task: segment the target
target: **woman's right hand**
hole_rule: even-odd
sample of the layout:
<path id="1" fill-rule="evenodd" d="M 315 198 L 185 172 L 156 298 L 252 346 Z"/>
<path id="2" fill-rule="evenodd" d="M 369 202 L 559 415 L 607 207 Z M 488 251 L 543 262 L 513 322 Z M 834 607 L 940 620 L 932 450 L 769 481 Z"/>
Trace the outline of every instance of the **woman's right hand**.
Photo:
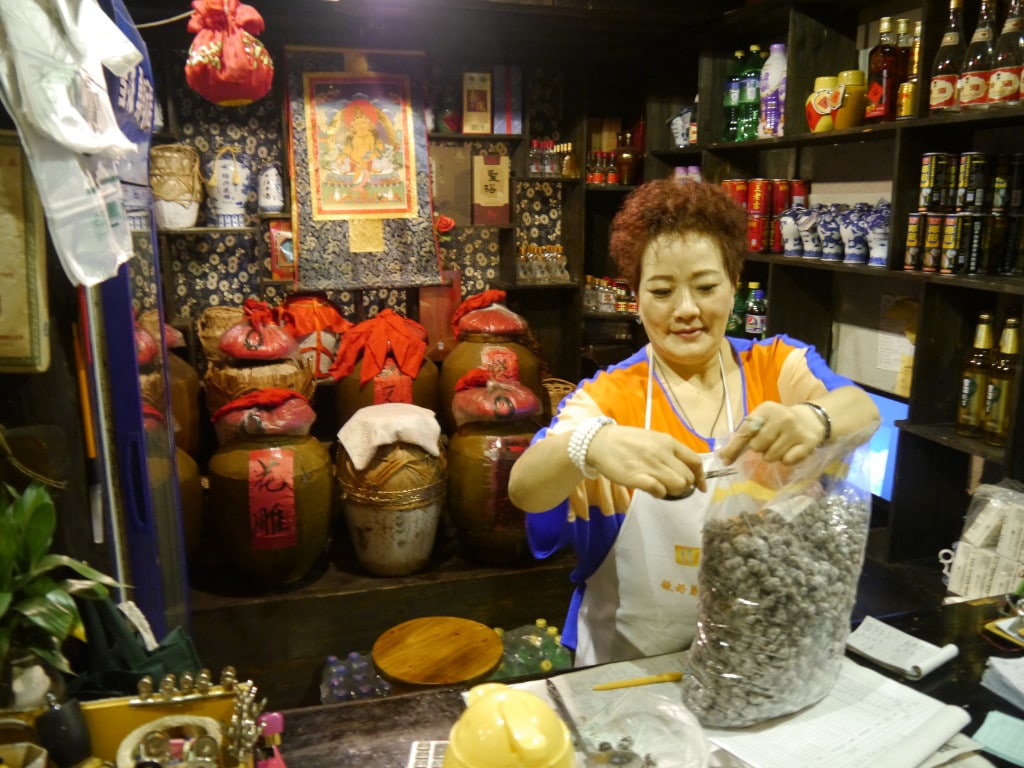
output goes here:
<path id="1" fill-rule="evenodd" d="M 668 434 L 635 427 L 612 424 L 599 430 L 592 439 L 587 455 L 587 463 L 614 483 L 644 491 L 657 498 L 669 496 L 683 496 L 693 488 L 706 492 L 702 460 L 698 454 Z"/>

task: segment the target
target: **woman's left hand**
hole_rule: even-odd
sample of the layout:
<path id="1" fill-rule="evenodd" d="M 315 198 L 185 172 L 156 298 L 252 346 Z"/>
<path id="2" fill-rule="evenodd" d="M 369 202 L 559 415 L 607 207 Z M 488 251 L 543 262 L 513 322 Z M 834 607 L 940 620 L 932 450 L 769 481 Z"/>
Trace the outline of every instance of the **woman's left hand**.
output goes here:
<path id="1" fill-rule="evenodd" d="M 811 408 L 802 404 L 788 406 L 775 402 L 764 402 L 755 408 L 740 424 L 727 443 L 718 453 L 724 464 L 730 465 L 747 449 L 761 453 L 765 461 L 782 463 L 789 466 L 797 464 L 811 455 L 821 442 L 823 435 L 822 422 Z"/>

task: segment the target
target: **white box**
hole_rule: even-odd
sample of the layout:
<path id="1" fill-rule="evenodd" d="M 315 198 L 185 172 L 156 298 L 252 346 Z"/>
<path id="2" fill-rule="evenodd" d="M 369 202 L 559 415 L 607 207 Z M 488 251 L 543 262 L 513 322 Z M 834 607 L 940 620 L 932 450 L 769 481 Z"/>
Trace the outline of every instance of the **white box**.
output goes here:
<path id="1" fill-rule="evenodd" d="M 1024 563 L 1018 562 L 1005 557 L 998 557 L 991 585 L 991 594 L 996 595 L 1011 592 L 1024 580 Z"/>
<path id="2" fill-rule="evenodd" d="M 998 557 L 994 549 L 975 547 L 973 552 L 967 595 L 972 598 L 988 596 L 992 594 L 992 582 Z"/>
<path id="3" fill-rule="evenodd" d="M 1024 562 L 1024 512 L 1016 507 L 1005 511 L 1003 524 L 1001 528 L 996 550 L 1002 557 L 1019 562 Z"/>
<path id="4" fill-rule="evenodd" d="M 953 562 L 951 566 L 948 588 L 949 592 L 962 596 L 967 595 L 970 577 L 970 569 L 974 547 L 966 542 L 960 541 L 957 545 Z"/>
<path id="5" fill-rule="evenodd" d="M 961 539 L 966 541 L 977 547 L 994 547 L 999 539 L 1000 530 L 1003 524 L 1004 512 L 1004 505 L 998 499 L 988 499 L 985 503 L 979 506 L 978 511 L 972 522 L 962 533 Z"/>

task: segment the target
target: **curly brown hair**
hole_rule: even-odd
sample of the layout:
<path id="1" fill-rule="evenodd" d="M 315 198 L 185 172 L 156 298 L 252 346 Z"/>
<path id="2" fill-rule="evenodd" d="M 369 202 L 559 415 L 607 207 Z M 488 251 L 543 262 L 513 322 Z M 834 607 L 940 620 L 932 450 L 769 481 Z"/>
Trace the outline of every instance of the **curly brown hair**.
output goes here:
<path id="1" fill-rule="evenodd" d="M 630 193 L 613 220 L 610 239 L 610 253 L 621 273 L 634 291 L 638 291 L 643 253 L 652 241 L 664 234 L 698 233 L 713 238 L 722 250 L 725 267 L 733 283 L 739 279 L 747 250 L 747 220 L 745 212 L 721 187 L 709 183 L 679 182 L 669 179 L 647 182 Z"/>

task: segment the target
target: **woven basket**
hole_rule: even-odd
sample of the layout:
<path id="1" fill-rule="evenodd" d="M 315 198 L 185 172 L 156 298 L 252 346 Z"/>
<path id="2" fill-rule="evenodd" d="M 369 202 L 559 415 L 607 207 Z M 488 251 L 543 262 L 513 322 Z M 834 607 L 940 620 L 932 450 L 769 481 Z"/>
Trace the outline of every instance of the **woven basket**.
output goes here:
<path id="1" fill-rule="evenodd" d="M 224 332 L 245 319 L 245 315 L 242 307 L 223 307 L 215 306 L 206 308 L 201 314 L 197 322 L 197 334 L 205 356 L 208 361 L 224 361 L 230 358 L 219 348 L 219 341 Z"/>
<path id="2" fill-rule="evenodd" d="M 223 365 L 209 365 L 203 380 L 208 410 L 212 413 L 236 398 L 267 388 L 290 389 L 308 398 L 312 398 L 315 390 L 315 380 L 308 361 L 302 360 L 297 363 L 290 360 L 250 366 Z"/>
<path id="3" fill-rule="evenodd" d="M 540 382 L 547 395 L 547 400 L 545 412 L 545 416 L 549 418 L 556 412 L 559 404 L 564 397 L 576 389 L 575 383 L 559 378 L 545 378 Z"/>

